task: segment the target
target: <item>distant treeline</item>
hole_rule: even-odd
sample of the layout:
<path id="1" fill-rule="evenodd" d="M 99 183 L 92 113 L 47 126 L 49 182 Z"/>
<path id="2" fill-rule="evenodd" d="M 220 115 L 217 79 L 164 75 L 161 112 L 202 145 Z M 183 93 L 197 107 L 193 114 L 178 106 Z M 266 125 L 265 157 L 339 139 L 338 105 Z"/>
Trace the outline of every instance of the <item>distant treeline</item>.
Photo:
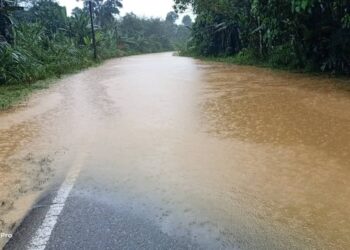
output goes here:
<path id="1" fill-rule="evenodd" d="M 71 16 L 67 15 L 66 9 L 53 0 L 20 0 L 16 1 L 6 0 L 0 0 L 0 84 L 29 83 L 52 76 L 58 76 L 91 65 L 95 63 L 92 56 L 92 40 L 88 1 L 84 2 L 84 7 L 74 9 Z M 121 18 L 118 14 L 122 4 L 117 0 L 92 0 L 94 24 L 96 31 L 96 39 L 98 56 L 98 60 L 119 56 L 142 53 L 157 52 L 174 50 L 178 46 L 183 46 L 190 35 L 190 30 L 183 24 L 175 24 L 179 16 L 174 12 L 168 13 L 165 20 L 154 18 L 147 19 L 138 17 L 131 13 Z M 23 10 L 17 7 L 24 6 Z M 183 20 L 188 21 L 188 17 Z"/>
<path id="2" fill-rule="evenodd" d="M 233 56 L 244 63 L 264 62 L 276 67 L 286 67 L 314 71 L 325 71 L 350 74 L 350 1 L 346 0 L 216 0 L 212 1 L 204 0 L 175 0 L 177 9 L 181 11 L 191 5 L 198 17 L 193 27 L 192 38 L 186 51 L 197 55 L 214 56 Z"/>

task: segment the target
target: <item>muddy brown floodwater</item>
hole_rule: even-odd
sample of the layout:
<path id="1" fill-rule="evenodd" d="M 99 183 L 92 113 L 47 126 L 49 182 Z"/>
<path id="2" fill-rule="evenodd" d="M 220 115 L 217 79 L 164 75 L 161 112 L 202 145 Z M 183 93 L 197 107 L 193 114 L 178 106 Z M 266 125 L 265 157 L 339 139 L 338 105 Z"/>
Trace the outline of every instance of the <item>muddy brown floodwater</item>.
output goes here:
<path id="1" fill-rule="evenodd" d="M 0 228 L 2 232 L 11 233 L 37 198 L 54 183 L 58 183 L 85 142 L 83 138 L 90 138 L 93 151 L 82 174 L 87 186 L 92 178 L 115 187 L 120 201 L 142 203 L 148 217 L 169 235 L 187 235 L 208 248 L 274 249 L 350 249 L 350 81 L 272 71 L 266 69 L 210 63 L 174 56 L 170 53 L 164 53 L 111 60 L 101 66 L 60 80 L 51 88 L 35 95 L 25 104 L 17 108 L 0 114 Z"/>

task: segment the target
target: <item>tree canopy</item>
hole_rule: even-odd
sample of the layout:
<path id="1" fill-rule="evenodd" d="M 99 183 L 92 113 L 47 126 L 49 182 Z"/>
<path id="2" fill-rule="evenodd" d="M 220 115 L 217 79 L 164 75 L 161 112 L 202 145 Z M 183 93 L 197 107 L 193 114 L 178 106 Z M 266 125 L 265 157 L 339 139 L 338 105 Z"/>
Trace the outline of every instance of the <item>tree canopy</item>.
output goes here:
<path id="1" fill-rule="evenodd" d="M 179 16 L 176 12 L 172 11 L 168 13 L 166 17 L 166 21 L 173 24 L 176 22 L 179 17 Z"/>
<path id="2" fill-rule="evenodd" d="M 283 65 L 295 68 L 319 70 L 335 72 L 350 73 L 350 1 L 328 0 L 224 0 L 217 1 L 200 0 L 175 0 L 177 11 L 182 12 L 190 5 L 198 16 L 192 30 L 192 37 L 190 48 L 197 53 L 205 55 L 233 55 L 238 54 L 253 57 L 259 60 L 267 61 L 274 65 Z"/>
<path id="3" fill-rule="evenodd" d="M 189 15 L 185 15 L 182 20 L 182 24 L 188 27 L 191 27 L 192 25 L 192 19 Z"/>
<path id="4" fill-rule="evenodd" d="M 122 8 L 123 7 L 121 1 L 117 0 L 92 0 L 92 4 L 94 16 L 97 24 L 103 27 L 107 27 L 106 26 L 111 24 L 114 20 L 116 15 L 120 13 L 120 8 Z M 84 3 L 84 9 L 87 13 L 88 12 L 89 6 L 88 2 L 86 0 Z"/>

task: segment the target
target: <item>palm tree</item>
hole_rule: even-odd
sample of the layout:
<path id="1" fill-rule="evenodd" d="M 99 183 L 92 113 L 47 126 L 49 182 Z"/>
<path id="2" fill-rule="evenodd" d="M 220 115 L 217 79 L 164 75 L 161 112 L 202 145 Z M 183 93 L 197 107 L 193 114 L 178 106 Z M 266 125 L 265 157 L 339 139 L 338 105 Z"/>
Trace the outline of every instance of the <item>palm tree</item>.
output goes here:
<path id="1" fill-rule="evenodd" d="M 105 27 L 107 26 L 114 21 L 115 17 L 116 14 L 117 16 L 120 12 L 120 8 L 123 6 L 120 0 L 91 0 L 93 9 L 93 13 L 95 17 L 96 23 L 98 26 Z M 87 10 L 89 9 L 88 4 L 89 1 L 85 1 L 84 4 L 84 9 Z"/>

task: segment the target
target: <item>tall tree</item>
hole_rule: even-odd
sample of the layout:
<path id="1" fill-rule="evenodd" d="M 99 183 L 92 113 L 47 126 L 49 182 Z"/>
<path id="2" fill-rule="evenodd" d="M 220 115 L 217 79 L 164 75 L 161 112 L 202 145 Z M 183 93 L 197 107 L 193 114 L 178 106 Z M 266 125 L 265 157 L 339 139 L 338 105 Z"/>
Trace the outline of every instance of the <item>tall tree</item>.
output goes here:
<path id="1" fill-rule="evenodd" d="M 115 15 L 119 14 L 120 12 L 120 8 L 122 8 L 122 4 L 120 0 L 92 0 L 92 4 L 95 18 L 97 24 L 102 27 L 105 27 L 111 24 L 115 19 Z M 88 2 L 84 2 L 84 8 L 87 12 L 88 10 Z"/>
<path id="2" fill-rule="evenodd" d="M 172 11 L 168 13 L 167 13 L 166 17 L 166 21 L 172 24 L 174 24 L 179 17 L 179 16 L 176 12 Z"/>
<path id="3" fill-rule="evenodd" d="M 192 25 L 192 19 L 189 15 L 185 15 L 182 20 L 182 24 L 188 27 L 191 27 Z"/>
<path id="4" fill-rule="evenodd" d="M 175 7 L 177 11 L 184 11 L 190 4 L 196 14 L 197 18 L 192 30 L 192 41 L 190 46 L 196 53 L 211 55 L 231 55 L 242 51 L 257 59 L 266 61 L 273 65 L 334 71 L 346 72 L 350 73 L 350 1 L 330 0 L 290 0 L 286 1 L 276 0 L 222 0 L 218 1 L 200 0 L 175 0 Z"/>
<path id="5" fill-rule="evenodd" d="M 67 16 L 66 8 L 61 6 L 54 0 L 39 0 L 32 3 L 34 5 L 24 14 L 20 13 L 15 17 L 19 20 L 23 22 L 40 23 L 44 27 L 49 36 L 58 32 L 58 31 L 66 28 L 68 19 Z"/>

